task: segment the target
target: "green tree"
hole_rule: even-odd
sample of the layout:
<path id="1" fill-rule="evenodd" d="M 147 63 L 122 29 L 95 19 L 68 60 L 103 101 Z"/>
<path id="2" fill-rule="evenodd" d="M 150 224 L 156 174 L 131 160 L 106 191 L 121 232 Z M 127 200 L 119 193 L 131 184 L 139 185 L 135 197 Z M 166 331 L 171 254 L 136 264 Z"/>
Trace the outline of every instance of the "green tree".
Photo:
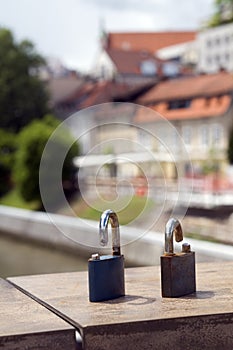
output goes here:
<path id="1" fill-rule="evenodd" d="M 202 167 L 202 173 L 205 175 L 212 174 L 216 174 L 219 172 L 220 168 L 220 166 L 218 158 L 218 149 L 217 149 L 214 147 L 209 149 L 208 155 L 207 159 L 203 162 Z"/>
<path id="2" fill-rule="evenodd" d="M 17 146 L 17 142 L 14 134 L 13 134 L 2 129 L 0 129 L 0 195 L 2 195 L 9 191 L 9 190 L 12 186 L 12 182 L 11 173 L 13 168 L 14 162 L 15 153 Z"/>
<path id="3" fill-rule="evenodd" d="M 32 119 L 41 119 L 47 112 L 48 97 L 43 82 L 38 79 L 37 74 L 39 68 L 44 62 L 43 58 L 38 54 L 36 52 L 33 45 L 30 41 L 25 40 L 19 43 L 16 43 L 11 32 L 5 28 L 0 28 L 0 127 L 16 132 L 20 130 L 24 126 L 29 123 Z"/>
<path id="4" fill-rule="evenodd" d="M 51 116 L 47 116 L 42 120 L 36 120 L 29 124 L 20 132 L 18 141 L 20 146 L 16 154 L 16 161 L 14 169 L 14 177 L 19 191 L 24 199 L 28 201 L 36 200 L 41 202 L 39 183 L 39 170 L 41 158 L 46 144 L 51 135 L 59 124 L 57 120 Z M 71 143 L 71 139 L 73 144 L 66 156 L 63 166 L 62 179 L 64 183 L 73 183 L 75 170 L 73 163 L 73 158 L 78 155 L 79 151 L 78 145 L 72 138 L 67 129 L 64 129 L 62 136 L 54 139 L 54 146 L 51 153 L 47 155 L 48 167 L 49 165 L 48 174 L 49 175 L 48 182 L 50 193 L 52 193 L 54 198 L 51 198 L 51 202 L 56 203 L 56 188 L 52 189 L 55 165 L 57 157 L 59 157 L 63 150 L 67 148 L 67 142 Z"/>
<path id="5" fill-rule="evenodd" d="M 215 10 L 214 13 L 207 24 L 209 27 L 213 27 L 218 26 L 223 24 L 232 23 L 233 21 L 233 0 L 215 0 L 214 3 Z"/>

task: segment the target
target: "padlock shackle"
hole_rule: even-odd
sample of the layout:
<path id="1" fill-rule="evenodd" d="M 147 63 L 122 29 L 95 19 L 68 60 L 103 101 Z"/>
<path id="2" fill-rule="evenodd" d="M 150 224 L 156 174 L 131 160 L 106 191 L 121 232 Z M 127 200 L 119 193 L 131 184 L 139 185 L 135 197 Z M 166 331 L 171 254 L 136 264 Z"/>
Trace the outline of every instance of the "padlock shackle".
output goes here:
<path id="1" fill-rule="evenodd" d="M 119 223 L 118 218 L 116 213 L 110 209 L 104 211 L 101 216 L 100 218 L 99 227 L 100 243 L 102 246 L 106 246 L 108 242 L 108 224 L 109 220 L 110 220 L 112 232 L 112 245 L 113 255 L 121 255 L 120 244 L 120 236 Z"/>
<path id="2" fill-rule="evenodd" d="M 165 227 L 165 254 L 174 254 L 173 239 L 173 235 L 175 232 L 175 238 L 176 242 L 179 242 L 183 240 L 183 233 L 181 225 L 178 219 L 170 218 L 167 223 Z"/>

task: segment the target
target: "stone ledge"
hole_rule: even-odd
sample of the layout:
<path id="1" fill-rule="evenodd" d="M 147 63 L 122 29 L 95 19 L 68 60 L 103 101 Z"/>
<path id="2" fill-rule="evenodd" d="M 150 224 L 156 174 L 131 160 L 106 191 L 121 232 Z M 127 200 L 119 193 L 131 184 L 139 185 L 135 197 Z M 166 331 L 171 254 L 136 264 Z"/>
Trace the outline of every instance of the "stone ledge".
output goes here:
<path id="1" fill-rule="evenodd" d="M 18 277 L 9 279 L 16 286 L 67 321 L 77 327 L 82 335 L 84 348 L 95 350 L 112 348 L 122 350 L 156 349 L 160 350 L 173 349 L 220 349 L 233 350 L 233 282 L 232 278 L 233 262 L 216 264 L 208 263 L 197 264 L 197 292 L 193 294 L 179 298 L 165 299 L 161 298 L 160 283 L 160 270 L 158 266 L 150 267 L 126 269 L 126 296 L 110 301 L 99 303 L 89 303 L 88 298 L 87 272 L 70 273 L 34 276 Z"/>

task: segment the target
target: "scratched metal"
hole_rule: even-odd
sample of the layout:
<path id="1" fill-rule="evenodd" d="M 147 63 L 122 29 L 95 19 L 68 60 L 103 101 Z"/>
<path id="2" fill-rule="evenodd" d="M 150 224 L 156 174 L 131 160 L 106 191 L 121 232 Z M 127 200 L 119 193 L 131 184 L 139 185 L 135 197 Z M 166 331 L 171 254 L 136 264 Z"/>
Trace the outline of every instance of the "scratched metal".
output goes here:
<path id="1" fill-rule="evenodd" d="M 195 267 L 195 252 L 190 252 L 188 253 L 183 253 L 171 256 L 167 255 L 161 256 L 161 281 L 162 297 L 178 297 L 187 295 L 196 292 Z"/>

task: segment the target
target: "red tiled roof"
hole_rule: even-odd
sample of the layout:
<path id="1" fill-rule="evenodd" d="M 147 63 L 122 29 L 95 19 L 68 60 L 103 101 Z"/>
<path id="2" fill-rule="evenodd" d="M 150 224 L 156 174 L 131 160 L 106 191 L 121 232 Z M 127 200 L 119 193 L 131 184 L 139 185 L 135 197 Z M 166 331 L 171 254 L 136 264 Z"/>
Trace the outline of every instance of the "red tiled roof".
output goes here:
<path id="1" fill-rule="evenodd" d="M 61 110 L 64 110 L 66 114 L 71 110 L 72 112 L 87 108 L 98 104 L 112 102 L 119 102 L 132 101 L 143 92 L 147 91 L 151 87 L 151 83 L 147 83 L 143 82 L 139 84 L 135 85 L 130 85 L 123 83 L 112 81 L 86 81 L 78 88 L 62 92 L 64 97 L 56 101 L 55 107 Z"/>
<path id="2" fill-rule="evenodd" d="M 115 65 L 117 69 L 118 72 L 124 74 L 142 74 L 140 67 L 143 61 L 147 61 L 148 60 L 155 63 L 157 66 L 159 62 L 160 64 L 160 60 L 155 58 L 154 55 L 148 52 L 138 51 L 128 51 L 116 49 L 107 49 L 106 51 L 109 56 Z"/>
<path id="3" fill-rule="evenodd" d="M 103 103 L 110 102 L 117 100 L 118 98 L 122 99 L 122 96 L 132 94 L 145 86 L 146 88 L 146 85 L 138 86 L 138 85 L 135 87 L 131 85 L 128 85 L 124 83 L 119 83 L 111 81 L 105 81 L 101 82 L 93 83 L 91 88 L 86 95 L 86 97 L 83 102 L 79 105 L 79 109 L 83 109 L 94 105 Z"/>
<path id="4" fill-rule="evenodd" d="M 150 107 L 147 110 L 142 108 L 135 117 L 135 122 L 140 123 L 145 123 L 155 121 L 159 119 L 158 113 L 153 113 L 152 111 L 157 112 L 168 120 L 179 120 L 205 118 L 224 115 L 230 107 L 232 102 L 233 84 L 233 75 L 225 72 L 221 72 L 213 75 L 202 75 L 197 77 L 169 80 L 158 84 L 137 100 L 138 104 L 139 103 Z M 191 100 L 190 106 L 185 108 L 169 109 L 169 101 L 182 100 L 187 99 Z"/>
<path id="5" fill-rule="evenodd" d="M 206 102 L 205 98 L 198 99 L 194 99 L 191 104 L 189 108 L 178 109 L 172 110 L 167 109 L 167 104 L 163 103 L 160 103 L 150 107 L 149 109 L 155 112 L 157 112 L 168 120 L 179 120 L 192 119 L 207 118 L 211 117 L 218 116 L 225 114 L 229 108 L 231 103 L 231 97 L 228 95 L 224 95 L 219 99 L 212 97 L 208 102 L 208 106 L 205 106 Z M 146 123 L 156 121 L 160 117 L 155 113 L 146 113 L 142 110 L 135 116 L 135 123 Z"/>
<path id="6" fill-rule="evenodd" d="M 192 77 L 168 80 L 168 81 L 161 82 L 156 85 L 138 99 L 136 103 L 147 105 L 155 103 L 159 101 L 165 101 L 181 99 L 187 99 L 196 97 L 201 96 L 210 96 L 223 94 L 233 90 L 233 75 L 229 73 L 225 72 L 221 72 L 217 74 L 203 75 Z"/>
<path id="7" fill-rule="evenodd" d="M 79 108 L 81 109 L 89 107 L 97 104 L 104 103 L 109 101 L 109 95 L 111 95 L 111 88 L 108 83 L 109 82 L 97 82 L 99 83 L 94 83 L 92 86 L 92 88 L 87 95 L 87 96 L 83 102 L 83 103 L 80 104 Z"/>
<path id="8" fill-rule="evenodd" d="M 196 32 L 194 31 L 169 31 L 165 32 L 149 32 L 117 33 L 108 33 L 108 42 L 107 46 L 109 49 L 132 50 L 138 51 L 139 50 L 146 50 L 152 53 L 154 53 L 158 50 L 165 47 L 178 44 L 187 42 L 195 40 Z"/>

